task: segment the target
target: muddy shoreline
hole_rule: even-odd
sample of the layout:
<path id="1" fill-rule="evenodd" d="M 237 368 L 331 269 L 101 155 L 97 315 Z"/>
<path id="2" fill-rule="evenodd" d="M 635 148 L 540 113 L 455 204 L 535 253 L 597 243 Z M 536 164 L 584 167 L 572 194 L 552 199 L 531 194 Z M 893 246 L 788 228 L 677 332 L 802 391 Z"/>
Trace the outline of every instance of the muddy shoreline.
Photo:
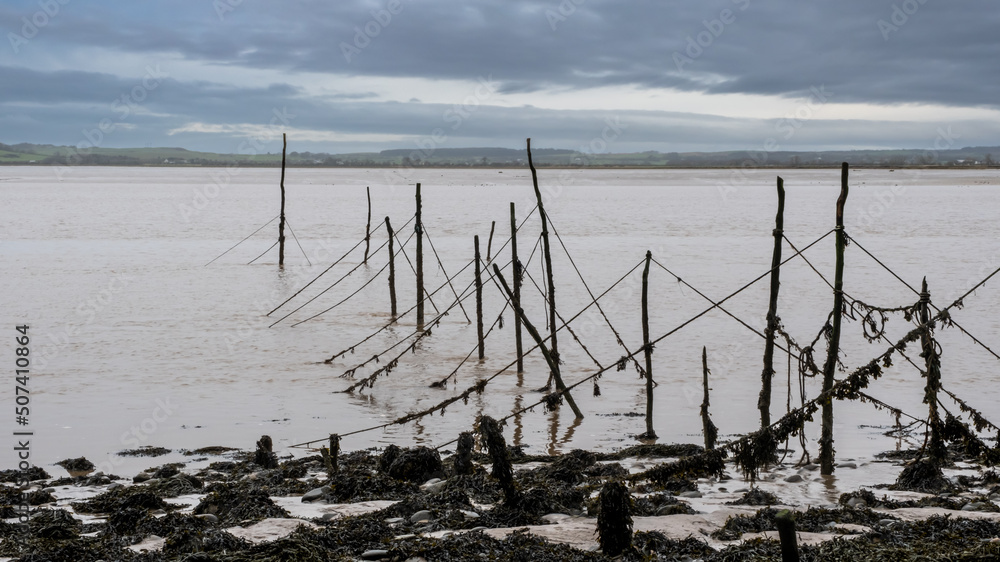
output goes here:
<path id="1" fill-rule="evenodd" d="M 280 458 L 259 445 L 256 451 L 212 447 L 183 453 L 188 462 L 157 465 L 155 460 L 170 450 L 148 448 L 123 453 L 148 456 L 149 469 L 132 476 L 88 472 L 82 460 L 34 471 L 27 486 L 20 471 L 2 471 L 4 523 L 0 524 L 0 560 L 95 562 L 99 560 L 252 562 L 334 560 L 613 560 L 601 550 L 597 530 L 600 491 L 607 482 L 625 482 L 631 497 L 632 537 L 623 560 L 781 560 L 774 517 L 782 508 L 794 511 L 802 560 L 899 560 L 916 559 L 995 560 L 1000 554 L 1000 476 L 956 449 L 951 450 L 940 489 L 922 492 L 890 489 L 894 482 L 841 494 L 836 503 L 805 505 L 788 500 L 794 487 L 824 481 L 815 465 L 796 466 L 791 458 L 766 470 L 752 487 L 728 459 L 721 468 L 694 464 L 679 472 L 661 470 L 704 452 L 696 445 L 638 445 L 610 453 L 576 450 L 558 456 L 530 455 L 515 447 L 504 447 L 514 481 L 510 489 L 494 475 L 494 460 L 484 452 L 389 447 L 339 453 L 334 460 L 321 454 Z M 918 453 L 898 452 L 885 459 L 902 472 Z M 18 506 L 26 500 L 31 505 L 28 524 L 18 524 Z M 843 460 L 837 471 L 865 470 L 865 465 Z"/>

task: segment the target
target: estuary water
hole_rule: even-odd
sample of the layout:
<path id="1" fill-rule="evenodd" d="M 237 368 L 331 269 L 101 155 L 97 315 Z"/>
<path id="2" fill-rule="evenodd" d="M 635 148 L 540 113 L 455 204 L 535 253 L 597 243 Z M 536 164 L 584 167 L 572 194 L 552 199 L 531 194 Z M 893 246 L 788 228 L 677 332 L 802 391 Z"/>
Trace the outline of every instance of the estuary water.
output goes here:
<path id="1" fill-rule="evenodd" d="M 107 471 L 128 476 L 158 460 L 117 457 L 119 450 L 152 444 L 178 451 L 213 445 L 248 447 L 266 433 L 283 453 L 292 444 L 373 427 L 448 399 L 506 367 L 514 358 L 514 321 L 495 283 L 487 279 L 482 292 L 486 329 L 504 317 L 486 339 L 486 359 L 476 360 L 475 295 L 447 313 L 410 352 L 411 339 L 344 379 L 341 375 L 415 332 L 413 313 L 359 345 L 390 320 L 384 225 L 387 215 L 404 243 L 413 232 L 414 182 L 422 182 L 426 287 L 435 292 L 426 317 L 434 319 L 455 301 L 447 276 L 458 294 L 471 295 L 473 236 L 510 278 L 510 202 L 516 205 L 519 255 L 526 268 L 523 303 L 532 322 L 544 333 L 543 274 L 537 243 L 540 229 L 528 170 L 438 170 L 288 169 L 286 266 L 279 270 L 277 240 L 280 173 L 277 169 L 0 167 L 3 353 L 10 373 L 15 369 L 15 325 L 30 325 L 30 414 L 27 427 L 15 423 L 15 378 L 7 377 L 2 403 L 7 431 L 32 431 L 32 461 L 52 472 L 55 461 L 84 455 Z M 719 300 L 770 270 L 776 204 L 775 177 L 782 176 L 786 191 L 784 234 L 800 249 L 832 231 L 840 182 L 840 170 L 539 170 L 539 178 L 554 231 L 553 252 L 557 306 L 567 320 L 604 292 L 643 260 L 648 249 L 658 262 L 712 300 Z M 916 289 L 926 275 L 934 304 L 944 307 L 1000 265 L 1000 170 L 918 171 L 852 170 L 845 222 L 849 234 L 844 289 L 852 297 L 884 308 L 913 304 L 918 296 L 862 251 L 867 249 Z M 613 365 L 626 353 L 641 347 L 641 266 L 599 300 L 625 347 L 592 308 L 558 334 L 566 383 L 576 383 L 605 366 L 598 398 L 590 381 L 573 390 L 585 418 L 577 423 L 566 406 L 551 413 L 540 406 L 509 420 L 506 439 L 535 453 L 628 446 L 644 431 L 645 383 L 631 366 L 620 372 Z M 756 427 L 763 344 L 760 336 L 716 308 L 656 344 L 653 356 L 654 427 L 662 442 L 701 442 L 702 348 L 707 348 L 713 417 L 723 440 Z M 446 443 L 471 426 L 479 413 L 502 417 L 540 400 L 547 369 L 537 351 L 526 358 L 523 376 L 509 370 L 440 415 L 344 437 L 342 448 Z M 943 384 L 993 421 L 1000 420 L 1000 361 L 957 329 L 941 329 Z M 779 314 L 788 333 L 804 346 L 813 340 L 831 311 L 833 292 L 807 262 L 795 258 L 782 269 Z M 896 424 L 892 415 L 866 404 L 836 403 L 836 444 L 838 459 L 870 460 L 876 452 L 912 444 L 882 435 Z M 650 326 L 653 338 L 666 334 L 712 305 L 655 263 L 649 273 Z M 994 280 L 970 295 L 953 318 L 993 350 L 1000 350 L 1000 281 Z M 869 393 L 916 417 L 926 417 L 920 372 L 899 357 Z M 819 391 L 820 380 L 808 378 L 801 387 L 795 363 L 777 352 L 772 417 Z M 724 303 L 725 310 L 760 331 L 764 330 L 768 295 L 767 276 Z M 859 320 L 845 321 L 842 360 L 848 371 L 882 353 L 890 344 L 864 340 Z M 409 239 L 395 263 L 400 312 L 413 307 L 415 240 Z M 362 265 L 364 243 L 274 315 L 266 315 L 365 237 L 366 187 L 370 187 L 372 211 L 371 257 Z M 829 235 L 803 254 L 820 273 L 832 281 L 835 239 Z M 364 391 L 339 392 L 403 352 L 392 370 Z M 886 481 L 886 473 L 838 470 L 841 485 Z M 892 342 L 913 326 L 894 314 L 885 329 Z M 428 386 L 450 374 L 471 351 L 473 355 L 443 389 Z M 808 425 L 808 448 L 815 458 L 819 424 Z M 16 466 L 13 436 L 2 465 Z M 267 223 L 263 229 L 208 266 L 212 260 Z M 356 292 L 330 311 L 293 327 Z M 354 347 L 354 351 L 324 364 L 332 354 Z M 301 305 L 306 305 L 272 328 L 270 324 Z M 821 340 L 815 357 L 821 362 L 826 352 Z"/>

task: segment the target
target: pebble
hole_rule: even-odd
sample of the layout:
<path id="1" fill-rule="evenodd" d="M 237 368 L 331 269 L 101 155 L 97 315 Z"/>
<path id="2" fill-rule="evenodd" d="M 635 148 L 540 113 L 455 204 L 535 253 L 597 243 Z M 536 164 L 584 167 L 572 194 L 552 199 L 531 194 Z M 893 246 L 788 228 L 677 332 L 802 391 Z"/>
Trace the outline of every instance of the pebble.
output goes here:
<path id="1" fill-rule="evenodd" d="M 847 502 L 847 506 L 853 508 L 863 508 L 868 506 L 865 500 L 861 498 L 856 497 L 851 499 Z"/>
<path id="2" fill-rule="evenodd" d="M 211 514 L 199 514 L 194 517 L 207 521 L 211 523 L 218 523 L 219 521 L 218 516 Z"/>
<path id="3" fill-rule="evenodd" d="M 149 480 L 153 477 L 148 473 L 142 472 L 138 474 L 133 478 L 133 483 L 141 483 Z"/>
<path id="4" fill-rule="evenodd" d="M 469 531 L 475 532 L 473 531 L 483 531 L 487 530 L 487 527 L 483 526 L 478 526 L 473 528 Z"/>
<path id="5" fill-rule="evenodd" d="M 969 502 L 964 505 L 961 509 L 963 511 L 983 511 L 985 507 L 986 507 L 984 503 L 980 502 Z"/>
<path id="6" fill-rule="evenodd" d="M 883 519 L 878 522 L 878 525 L 888 527 L 895 523 L 896 521 L 892 519 Z"/>
<path id="7" fill-rule="evenodd" d="M 472 511 L 464 510 L 460 510 L 460 513 L 464 516 L 466 520 L 473 519 L 477 519 L 481 516 L 477 513 Z"/>
<path id="8" fill-rule="evenodd" d="M 311 490 L 303 495 L 301 499 L 302 502 L 307 503 L 315 501 L 320 499 L 323 495 L 332 490 L 330 486 L 325 486 Z"/>
<path id="9" fill-rule="evenodd" d="M 784 481 L 790 483 L 794 483 L 801 482 L 803 481 L 803 477 L 801 475 L 797 474 L 793 474 L 785 478 Z"/>
<path id="10" fill-rule="evenodd" d="M 390 525 L 397 524 L 404 522 L 404 518 L 400 517 L 394 517 L 396 518 L 391 518 L 385 519 L 385 523 Z"/>
<path id="11" fill-rule="evenodd" d="M 404 535 L 399 535 L 394 537 L 393 540 L 405 540 L 416 537 L 416 535 L 414 534 L 402 534 Z"/>
<path id="12" fill-rule="evenodd" d="M 819 465 L 814 464 L 810 463 L 803 466 L 803 469 L 806 470 L 810 471 L 814 471 L 819 469 Z"/>
<path id="13" fill-rule="evenodd" d="M 548 513 L 540 518 L 547 523 L 551 524 L 555 524 L 565 519 L 571 518 L 568 514 L 556 513 Z"/>
<path id="14" fill-rule="evenodd" d="M 735 489 L 734 493 L 740 494 L 749 492 L 749 488 L 740 488 L 736 490 Z"/>
<path id="15" fill-rule="evenodd" d="M 388 557 L 389 551 L 387 550 L 368 550 L 361 554 L 361 560 L 377 560 Z"/>
<path id="16" fill-rule="evenodd" d="M 680 494 L 679 497 L 684 498 L 701 498 L 702 496 L 701 492 L 695 491 L 688 491 Z"/>
<path id="17" fill-rule="evenodd" d="M 427 521 L 429 521 L 433 519 L 431 512 L 428 510 L 422 510 L 416 512 L 410 516 L 409 521 L 412 523 L 417 523 Z"/>
<path id="18" fill-rule="evenodd" d="M 338 517 L 338 514 L 333 512 L 327 512 L 322 515 L 321 520 L 325 521 L 329 521 Z"/>
<path id="19" fill-rule="evenodd" d="M 996 493 L 994 493 L 989 496 L 989 499 L 995 501 L 1000 501 L 1000 492 Z"/>
<path id="20" fill-rule="evenodd" d="M 107 490 L 110 491 L 120 488 L 123 488 L 124 486 L 123 484 L 115 482 L 108 486 Z M 45 490 L 48 491 L 48 490 L 49 489 Z"/>
<path id="21" fill-rule="evenodd" d="M 837 464 L 838 469 L 839 468 L 848 468 L 855 469 L 857 468 L 857 464 L 853 462 L 846 462 Z"/>
<path id="22" fill-rule="evenodd" d="M 437 493 L 442 491 L 447 485 L 447 481 L 435 478 L 428 481 L 419 487 L 429 493 Z"/>

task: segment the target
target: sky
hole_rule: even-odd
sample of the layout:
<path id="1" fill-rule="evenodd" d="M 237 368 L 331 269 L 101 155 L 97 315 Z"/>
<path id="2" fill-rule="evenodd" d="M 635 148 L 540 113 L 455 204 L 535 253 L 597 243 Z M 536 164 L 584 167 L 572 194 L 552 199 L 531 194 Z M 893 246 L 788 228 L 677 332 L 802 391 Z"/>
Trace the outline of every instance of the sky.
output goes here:
<path id="1" fill-rule="evenodd" d="M 0 11 L 0 142 L 109 147 L 175 147 L 226 153 L 281 152 L 280 132 L 289 133 L 289 151 L 345 153 L 399 148 L 522 147 L 529 136 L 535 146 L 602 152 L 751 150 L 758 151 L 900 148 L 935 149 L 1000 145 L 1000 11 L 995 0 L 799 0 L 779 2 L 756 0 L 338 0 L 332 1 L 196 0 L 1 0 Z"/>

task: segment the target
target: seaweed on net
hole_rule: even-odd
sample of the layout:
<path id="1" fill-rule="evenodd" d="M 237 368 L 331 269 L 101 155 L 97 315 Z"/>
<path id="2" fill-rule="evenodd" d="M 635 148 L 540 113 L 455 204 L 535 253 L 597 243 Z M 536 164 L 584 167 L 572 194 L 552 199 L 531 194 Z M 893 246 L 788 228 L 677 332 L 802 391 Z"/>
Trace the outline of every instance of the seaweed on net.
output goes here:
<path id="1" fill-rule="evenodd" d="M 653 458 L 684 457 L 697 455 L 704 452 L 704 447 L 693 444 L 639 444 L 622 449 L 613 453 L 595 453 L 596 460 L 600 461 L 617 460 L 623 460 L 627 458 Z"/>
<path id="2" fill-rule="evenodd" d="M 478 430 L 488 450 L 492 463 L 491 475 L 498 481 L 504 493 L 506 503 L 511 506 L 515 506 L 521 501 L 521 494 L 514 480 L 511 463 L 507 453 L 505 440 L 499 425 L 494 419 L 488 416 L 481 416 L 477 422 Z"/>
<path id="3" fill-rule="evenodd" d="M 669 484 L 677 479 L 681 479 L 714 476 L 720 477 L 724 474 L 726 453 L 724 450 L 710 450 L 697 455 L 682 458 L 671 463 L 663 464 L 640 473 L 629 476 L 629 480 L 633 482 L 647 479 L 658 485 L 664 486 Z"/>
<path id="4" fill-rule="evenodd" d="M 596 456 L 592 453 L 584 450 L 576 449 L 558 457 L 550 464 L 532 470 L 530 474 L 537 477 L 556 480 L 571 484 L 579 483 L 585 480 L 584 471 L 596 464 Z"/>
<path id="5" fill-rule="evenodd" d="M 895 483 L 888 488 L 895 490 L 903 490 L 927 493 L 937 493 L 952 490 L 954 485 L 944 476 L 939 463 L 929 459 L 919 459 L 905 467 L 898 477 Z"/>
<path id="6" fill-rule="evenodd" d="M 777 505 L 782 503 L 780 499 L 774 494 L 757 488 L 753 488 L 746 492 L 740 499 L 728 502 L 725 502 L 729 505 L 740 505 L 763 506 Z"/>

